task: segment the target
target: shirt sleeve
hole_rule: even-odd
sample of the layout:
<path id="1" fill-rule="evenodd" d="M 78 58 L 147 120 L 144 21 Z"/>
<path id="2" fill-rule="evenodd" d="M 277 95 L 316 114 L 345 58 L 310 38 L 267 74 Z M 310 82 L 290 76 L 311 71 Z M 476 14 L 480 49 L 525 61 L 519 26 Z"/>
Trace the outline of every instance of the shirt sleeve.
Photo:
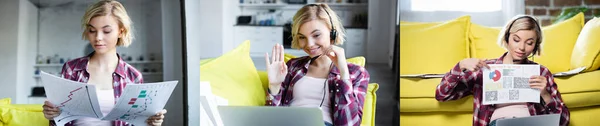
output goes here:
<path id="1" fill-rule="evenodd" d="M 266 99 L 265 106 L 280 106 L 281 104 L 281 102 L 284 97 L 283 93 L 284 93 L 288 86 L 291 81 L 292 77 L 292 71 L 294 68 L 295 67 L 291 66 L 293 61 L 289 61 L 285 64 L 288 66 L 288 73 L 286 76 L 284 80 L 281 84 L 280 90 L 278 91 L 277 95 L 272 95 L 272 94 L 268 87 L 266 93 L 267 94 Z"/>
<path id="2" fill-rule="evenodd" d="M 536 110 L 542 110 L 538 113 L 541 114 L 561 114 L 560 123 L 561 126 L 565 126 L 569 125 L 570 119 L 570 113 L 567 107 L 564 103 L 561 96 L 560 92 L 558 90 L 557 84 L 555 83 L 554 78 L 550 71 L 546 68 L 542 66 L 541 75 L 547 78 L 547 82 L 546 91 L 548 91 L 551 95 L 551 100 L 550 102 L 545 104 L 545 105 L 540 104 L 536 105 L 538 109 Z"/>
<path id="3" fill-rule="evenodd" d="M 334 110 L 338 110 L 333 113 L 334 117 L 334 125 L 350 125 L 357 126 L 361 124 L 363 112 L 363 108 L 366 92 L 370 78 L 368 71 L 363 67 L 355 65 L 349 65 L 350 76 L 350 80 L 344 80 L 340 78 L 336 78 L 335 82 L 337 90 L 336 91 L 335 100 L 337 104 L 334 105 Z"/>
<path id="4" fill-rule="evenodd" d="M 59 74 L 61 74 L 61 78 L 67 79 L 71 80 L 72 76 L 72 68 L 70 68 L 70 65 L 68 61 L 67 63 L 65 63 L 62 67 L 61 73 Z"/>
<path id="5" fill-rule="evenodd" d="M 477 73 L 479 72 L 463 71 L 461 70 L 458 63 L 450 70 L 451 71 L 445 74 L 440 83 L 437 87 L 436 90 L 436 100 L 444 102 L 445 101 L 454 100 L 459 99 L 472 94 L 471 90 L 472 92 L 473 85 L 478 76 Z"/>

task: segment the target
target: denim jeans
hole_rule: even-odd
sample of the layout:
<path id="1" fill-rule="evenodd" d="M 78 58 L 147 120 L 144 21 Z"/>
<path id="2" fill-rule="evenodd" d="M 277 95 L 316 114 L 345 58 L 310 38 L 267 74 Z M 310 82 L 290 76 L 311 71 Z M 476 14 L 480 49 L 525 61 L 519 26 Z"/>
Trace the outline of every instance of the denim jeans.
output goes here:
<path id="1" fill-rule="evenodd" d="M 328 122 L 324 122 L 325 126 L 333 126 L 333 124 Z"/>

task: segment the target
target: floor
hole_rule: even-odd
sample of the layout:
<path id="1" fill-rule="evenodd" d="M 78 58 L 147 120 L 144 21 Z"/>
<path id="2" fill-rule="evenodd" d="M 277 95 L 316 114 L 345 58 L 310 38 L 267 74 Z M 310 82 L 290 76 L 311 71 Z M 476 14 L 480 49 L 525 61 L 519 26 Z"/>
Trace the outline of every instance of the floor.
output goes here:
<path id="1" fill-rule="evenodd" d="M 369 72 L 370 76 L 370 83 L 379 83 L 379 88 L 376 93 L 377 97 L 375 122 L 376 126 L 389 126 L 394 124 L 394 118 L 395 120 L 394 113 L 395 111 L 399 111 L 397 107 L 396 108 L 397 103 L 395 98 L 399 94 L 396 91 L 398 87 L 397 82 L 392 69 L 387 66 L 387 64 L 367 64 L 366 68 Z"/>

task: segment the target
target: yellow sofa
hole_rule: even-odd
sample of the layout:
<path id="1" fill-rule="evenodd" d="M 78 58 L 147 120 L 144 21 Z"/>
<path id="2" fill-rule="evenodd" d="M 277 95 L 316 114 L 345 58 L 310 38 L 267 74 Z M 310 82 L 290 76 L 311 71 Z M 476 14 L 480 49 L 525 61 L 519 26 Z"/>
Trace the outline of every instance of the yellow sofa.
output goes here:
<path id="1" fill-rule="evenodd" d="M 49 122 L 43 115 L 42 111 L 43 109 L 41 104 L 10 104 L 10 98 L 3 98 L 5 99 L 0 99 L 0 126 L 47 126 Z"/>
<path id="2" fill-rule="evenodd" d="M 563 99 L 570 111 L 570 125 L 582 126 L 597 125 L 597 121 L 593 119 L 600 111 L 600 99 L 596 97 L 600 95 L 600 54 L 600 35 L 600 18 L 595 18 L 584 24 L 583 14 L 579 14 L 574 17 L 563 22 L 543 27 L 542 55 L 534 57 L 534 61 L 549 68 L 554 73 L 562 72 L 581 67 L 586 67 L 584 72 L 572 76 L 562 77 L 554 77 Z M 490 59 L 499 57 L 506 51 L 496 43 L 502 28 L 492 28 L 471 23 L 468 15 L 444 22 L 400 22 L 400 75 L 417 74 L 442 74 L 448 71 L 461 60 L 465 58 L 471 58 Z M 473 101 L 472 95 L 459 100 L 445 102 L 438 102 L 435 98 L 435 91 L 442 78 L 400 78 L 400 83 L 399 101 L 400 117 L 400 125 L 455 126 L 472 125 Z"/>
<path id="3" fill-rule="evenodd" d="M 234 106 L 263 106 L 265 102 L 265 93 L 268 86 L 268 81 L 266 71 L 257 71 L 249 54 L 250 42 L 246 41 L 235 49 L 219 57 L 211 59 L 205 59 L 200 61 L 200 81 L 207 81 L 211 83 L 211 89 L 214 94 L 228 100 L 229 105 Z M 371 126 L 375 125 L 376 92 L 378 88 L 378 83 L 372 83 L 368 85 L 367 95 L 364 103 L 362 120 L 361 125 L 366 126 Z M 363 66 L 364 66 L 366 60 L 362 57 L 348 58 L 348 62 Z M 296 56 L 285 54 L 285 61 L 286 61 Z"/>

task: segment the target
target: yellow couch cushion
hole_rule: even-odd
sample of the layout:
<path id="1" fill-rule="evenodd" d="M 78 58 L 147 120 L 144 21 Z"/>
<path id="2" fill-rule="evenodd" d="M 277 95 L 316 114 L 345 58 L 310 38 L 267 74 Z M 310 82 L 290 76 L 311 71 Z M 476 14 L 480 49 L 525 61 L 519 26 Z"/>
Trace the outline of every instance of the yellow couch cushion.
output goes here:
<path id="1" fill-rule="evenodd" d="M 0 99 L 0 104 L 11 104 L 11 98 L 2 98 L 4 99 Z"/>
<path id="2" fill-rule="evenodd" d="M 376 91 L 378 90 L 379 86 L 377 83 L 370 83 L 367 90 L 366 97 L 364 102 L 363 111 L 363 117 L 362 115 L 361 125 L 366 126 L 375 126 L 375 122 L 376 104 L 377 98 Z"/>
<path id="3" fill-rule="evenodd" d="M 400 116 L 400 125 L 402 126 L 406 125 L 413 126 L 411 125 L 436 126 L 465 126 L 472 125 L 472 111 L 464 112 L 407 112 L 401 111 Z M 570 125 L 575 126 L 589 126 L 597 124 L 597 113 L 600 113 L 600 107 L 596 106 L 590 107 L 574 107 L 568 106 L 570 113 Z"/>
<path id="4" fill-rule="evenodd" d="M 403 112 L 401 113 L 400 114 L 400 126 L 471 126 L 472 124 L 472 119 L 473 117 L 472 112 L 445 112 L 425 113 L 421 113 Z"/>
<path id="5" fill-rule="evenodd" d="M 47 126 L 49 122 L 43 115 L 42 111 L 43 111 L 42 105 L 40 104 L 0 104 L 0 119 L 3 125 L 6 126 Z"/>
<path id="6" fill-rule="evenodd" d="M 442 23 L 408 23 L 400 24 L 400 51 L 400 74 L 404 75 L 407 74 L 422 74 L 426 73 L 439 74 L 447 72 L 457 62 L 468 57 L 469 53 L 467 44 L 470 18 L 468 15 Z"/>
<path id="7" fill-rule="evenodd" d="M 584 17 L 583 13 L 579 13 L 579 14 L 569 19 L 559 23 L 548 26 L 543 28 L 543 36 L 542 49 L 541 56 L 534 56 L 533 61 L 543 65 L 547 67 L 551 72 L 555 73 L 564 72 L 569 70 L 571 66 L 571 57 L 575 43 L 579 34 L 583 27 L 584 23 Z"/>
<path id="8" fill-rule="evenodd" d="M 575 44 L 571 57 L 571 69 L 582 67 L 586 67 L 586 71 L 592 71 L 597 70 L 600 66 L 600 55 L 598 55 L 600 52 L 600 18 L 596 17 L 587 22 L 584 26 L 579 35 Z"/>
<path id="9" fill-rule="evenodd" d="M 440 82 L 441 78 L 424 79 L 410 78 L 400 78 L 400 111 L 405 112 L 431 112 L 444 111 L 457 112 L 464 111 L 472 111 L 473 100 L 471 95 L 459 100 L 444 102 L 440 102 L 435 99 L 435 91 L 437 86 Z M 568 77 L 557 77 L 555 79 L 564 102 L 570 108 L 592 106 L 596 106 L 600 105 L 600 99 L 594 99 L 593 97 L 600 96 L 600 84 L 596 83 L 600 81 L 600 71 L 594 71 L 592 72 L 588 72 Z"/>
<path id="10" fill-rule="evenodd" d="M 485 59 L 494 59 L 500 57 L 506 50 L 497 43 L 499 35 L 501 28 L 495 28 L 483 26 L 475 24 L 471 24 L 469 38 L 470 53 L 470 57 L 474 58 Z"/>
<path id="11" fill-rule="evenodd" d="M 236 106 L 260 106 L 264 105 L 265 99 L 265 92 L 261 85 L 262 85 L 260 78 L 258 77 L 256 69 L 249 55 L 250 45 L 248 40 L 235 49 L 219 57 L 203 63 L 200 67 L 200 81 L 206 81 L 210 82 L 213 94 L 220 96 L 228 100 L 229 105 Z"/>

